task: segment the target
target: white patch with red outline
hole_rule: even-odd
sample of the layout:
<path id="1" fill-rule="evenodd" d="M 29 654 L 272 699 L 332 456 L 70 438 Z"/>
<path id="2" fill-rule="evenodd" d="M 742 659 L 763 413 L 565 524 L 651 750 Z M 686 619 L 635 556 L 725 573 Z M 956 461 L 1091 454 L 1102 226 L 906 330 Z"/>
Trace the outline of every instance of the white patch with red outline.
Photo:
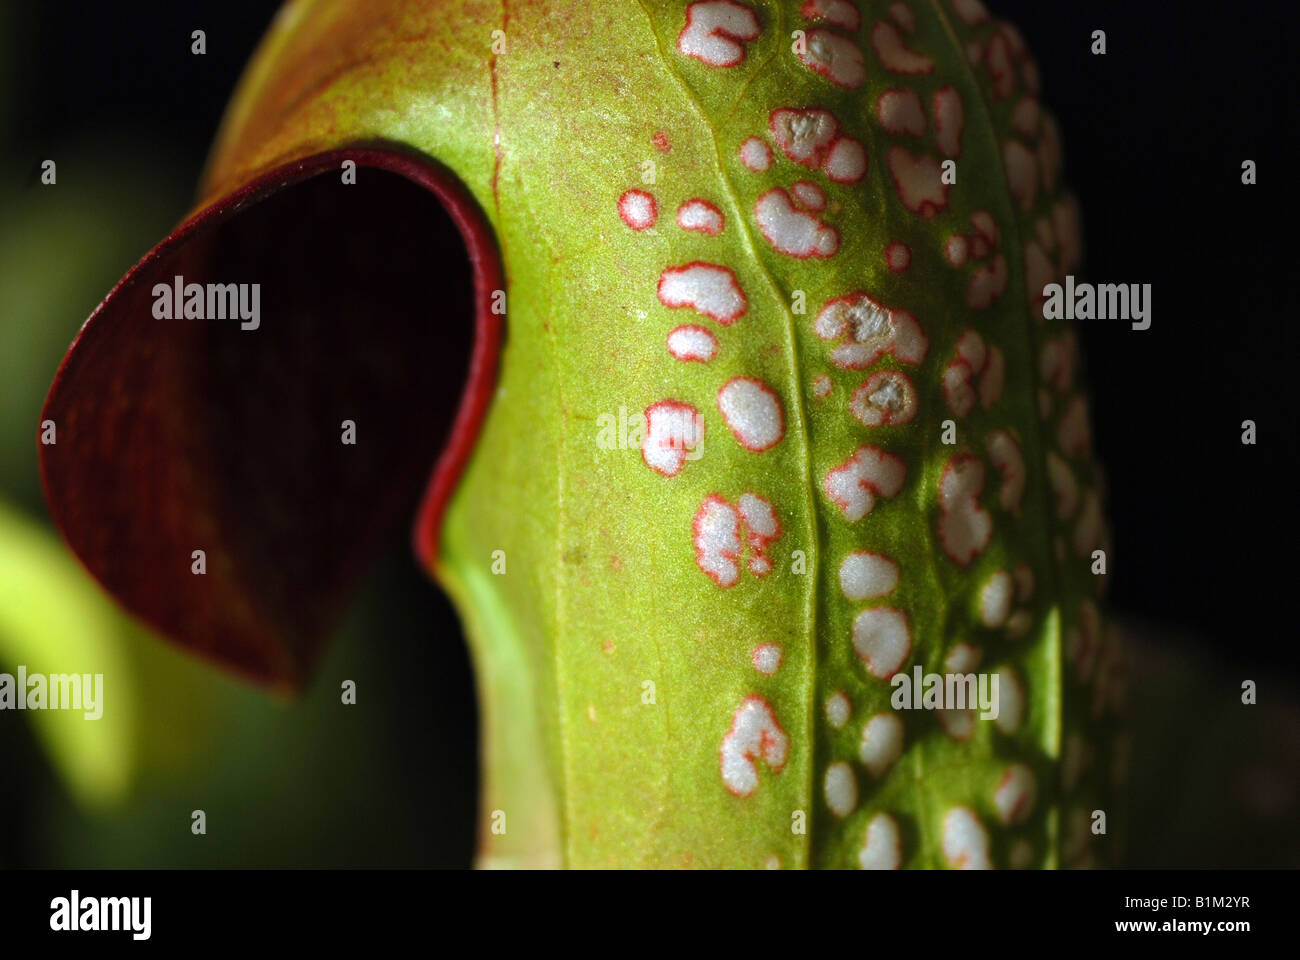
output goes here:
<path id="1" fill-rule="evenodd" d="M 851 717 L 852 707 L 850 700 L 842 691 L 835 691 L 827 700 L 825 706 L 826 718 L 831 727 L 835 729 L 840 729 L 844 727 Z"/>
<path id="2" fill-rule="evenodd" d="M 687 201 L 680 206 L 676 215 L 676 223 L 681 229 L 698 232 L 711 236 L 715 236 L 721 233 L 725 224 L 724 215 L 718 207 L 707 201 L 696 198 Z"/>
<path id="3" fill-rule="evenodd" d="M 1024 689 L 1016 673 L 1008 668 L 1004 668 L 996 672 L 998 679 L 999 714 L 995 721 L 995 725 L 1002 734 L 1011 735 L 1018 731 L 1023 721 L 1025 705 L 1025 696 Z"/>
<path id="4" fill-rule="evenodd" d="M 852 629 L 852 641 L 854 649 L 870 674 L 880 680 L 888 680 L 901 668 L 911 652 L 911 636 L 906 614 L 892 607 L 871 607 L 859 613 L 854 621 Z"/>
<path id="5" fill-rule="evenodd" d="M 961 140 L 964 128 L 964 111 L 960 95 L 954 86 L 947 85 L 935 92 L 933 99 L 933 115 L 935 119 L 935 144 L 948 159 L 960 156 Z"/>
<path id="6" fill-rule="evenodd" d="M 939 501 L 941 510 L 937 525 L 938 537 L 947 556 L 960 566 L 967 566 L 990 542 L 993 528 L 992 517 L 978 502 L 984 487 L 984 467 L 978 459 L 968 454 L 962 454 L 952 458 L 945 467 L 939 482 Z"/>
<path id="7" fill-rule="evenodd" d="M 822 307 L 814 321 L 814 330 L 821 339 L 827 341 L 842 341 L 832 351 L 832 361 L 841 368 L 855 370 L 866 369 L 887 352 L 903 363 L 916 364 L 923 360 L 928 348 L 928 341 L 914 317 L 905 311 L 889 308 L 864 292 L 856 291 L 845 296 L 831 299 Z"/>
<path id="8" fill-rule="evenodd" d="M 667 344 L 670 354 L 679 361 L 708 363 L 715 357 L 720 345 L 716 337 L 711 331 L 697 325 L 689 324 L 676 327 L 668 334 Z"/>
<path id="9" fill-rule="evenodd" d="M 760 33 L 758 19 L 751 8 L 731 0 L 698 0 L 686 7 L 686 22 L 677 39 L 677 47 L 682 54 L 695 58 L 712 67 L 732 67 L 742 62 L 746 55 L 745 43 L 757 39 Z"/>
<path id="10" fill-rule="evenodd" d="M 1016 598 L 1018 602 L 1025 603 L 1032 599 L 1034 588 L 1034 576 L 1033 569 L 1027 564 L 1021 563 L 1013 571 L 1013 575 L 1016 585 Z"/>
<path id="11" fill-rule="evenodd" d="M 1031 211 L 1037 198 L 1039 183 L 1038 161 L 1036 155 L 1018 141 L 1008 140 L 1003 143 L 1003 164 L 1010 192 L 1018 202 L 1022 213 Z"/>
<path id="12" fill-rule="evenodd" d="M 663 305 L 670 308 L 691 308 L 723 325 L 729 325 L 745 313 L 749 306 L 732 270 L 723 266 L 696 261 L 679 267 L 670 267 L 663 271 L 658 282 L 657 295 Z"/>
<path id="13" fill-rule="evenodd" d="M 915 16 L 912 10 L 906 3 L 900 2 L 891 3 L 890 9 L 890 13 L 894 20 L 905 32 L 910 33 L 914 32 L 916 28 Z"/>
<path id="14" fill-rule="evenodd" d="M 1019 443 L 1010 433 L 1004 430 L 997 430 L 989 434 L 986 441 L 986 447 L 989 459 L 1002 481 L 999 491 L 999 502 L 1003 509 L 1017 516 L 1026 484 L 1026 469 Z"/>
<path id="15" fill-rule="evenodd" d="M 911 51 L 907 46 L 897 27 L 886 21 L 879 21 L 873 28 L 871 34 L 871 43 L 882 65 L 890 72 L 908 75 L 927 74 L 933 71 L 934 67 L 933 59 Z"/>
<path id="16" fill-rule="evenodd" d="M 818 212 L 822 211 L 826 204 L 825 196 L 820 187 L 808 181 L 800 180 L 791 185 L 790 193 L 794 201 L 803 209 Z"/>
<path id="17" fill-rule="evenodd" d="M 904 425 L 914 420 L 918 407 L 917 393 L 910 379 L 903 371 L 889 369 L 876 372 L 856 390 L 850 400 L 850 413 L 865 426 Z"/>
<path id="18" fill-rule="evenodd" d="M 878 780 L 886 774 L 902 754 L 904 745 L 904 725 L 896 713 L 880 713 L 871 717 L 863 727 L 859 749 L 859 759 L 872 777 Z"/>
<path id="19" fill-rule="evenodd" d="M 864 551 L 851 552 L 842 562 L 839 571 L 839 578 L 843 595 L 852 602 L 883 597 L 892 592 L 898 584 L 899 574 L 897 564 L 886 555 Z"/>
<path id="20" fill-rule="evenodd" d="M 980 0 L 950 0 L 951 7 L 958 17 L 968 26 L 976 26 L 987 22 L 990 18 L 989 12 Z"/>
<path id="21" fill-rule="evenodd" d="M 911 265 L 911 251 L 907 244 L 900 242 L 893 242 L 886 247 L 885 254 L 886 263 L 890 270 L 896 273 L 905 272 Z"/>
<path id="22" fill-rule="evenodd" d="M 720 768 L 723 784 L 734 795 L 744 797 L 752 795 L 760 785 L 757 762 L 761 759 L 773 773 L 779 773 L 787 761 L 790 741 L 778 721 L 771 705 L 760 695 L 748 695 L 734 712 L 730 729 L 724 737 L 720 750 Z"/>
<path id="23" fill-rule="evenodd" d="M 991 263 L 981 265 L 975 272 L 968 285 L 966 296 L 967 305 L 972 309 L 978 310 L 987 309 L 1005 292 L 1008 276 L 1007 266 L 1004 255 L 998 252 Z"/>
<path id="24" fill-rule="evenodd" d="M 863 846 L 859 852 L 858 859 L 860 868 L 866 870 L 895 870 L 900 868 L 902 860 L 900 831 L 894 819 L 885 813 L 878 813 L 869 821 Z"/>
<path id="25" fill-rule="evenodd" d="M 952 673 L 969 673 L 976 670 L 983 657 L 983 652 L 981 648 L 967 643 L 959 643 L 950 650 L 944 661 L 945 669 Z"/>
<path id="26" fill-rule="evenodd" d="M 1007 767 L 994 792 L 993 801 L 999 820 L 1006 826 L 1022 823 L 1031 815 L 1035 803 L 1037 790 L 1036 780 L 1032 772 L 1026 765 L 1016 763 Z"/>
<path id="27" fill-rule="evenodd" d="M 766 676 L 772 676 L 778 671 L 782 663 L 783 657 L 782 648 L 777 643 L 766 643 L 755 647 L 751 654 L 751 661 L 756 671 Z"/>
<path id="28" fill-rule="evenodd" d="M 906 209 L 927 219 L 932 219 L 939 213 L 946 209 L 948 204 L 947 185 L 942 182 L 942 173 L 939 161 L 928 155 L 914 155 L 903 147 L 895 146 L 888 149 L 886 161 L 900 199 Z"/>
<path id="29" fill-rule="evenodd" d="M 710 494 L 704 498 L 692 521 L 693 543 L 695 548 L 697 566 L 722 589 L 733 587 L 740 579 L 740 564 L 747 551 L 749 571 L 759 577 L 766 576 L 773 567 L 766 553 L 769 544 L 781 536 L 780 522 L 770 502 L 758 495 L 747 492 L 733 505 L 717 494 Z"/>
<path id="30" fill-rule="evenodd" d="M 867 77 L 861 49 L 851 40 L 827 30 L 818 28 L 806 32 L 804 51 L 797 54 L 801 62 L 812 71 L 827 78 L 836 85 L 848 89 L 854 89 L 862 85 Z"/>
<path id="31" fill-rule="evenodd" d="M 1053 450 L 1049 450 L 1046 455 L 1046 463 L 1049 482 L 1055 496 L 1055 507 L 1058 518 L 1067 519 L 1072 516 L 1078 505 L 1079 499 L 1079 488 L 1072 470 L 1062 457 Z"/>
<path id="32" fill-rule="evenodd" d="M 828 766 L 823 779 L 823 788 L 827 806 L 834 815 L 843 819 L 856 808 L 858 798 L 857 783 L 852 769 L 846 762 L 838 761 Z"/>
<path id="33" fill-rule="evenodd" d="M 823 165 L 824 172 L 833 181 L 845 184 L 855 184 L 862 180 L 867 170 L 867 156 L 865 148 L 860 141 L 848 136 L 840 136 L 833 142 Z"/>
<path id="34" fill-rule="evenodd" d="M 824 491 L 828 499 L 841 508 L 847 520 L 855 523 L 873 510 L 877 496 L 888 498 L 895 496 L 902 488 L 906 478 L 906 464 L 902 459 L 891 453 L 872 446 L 862 446 L 841 465 L 827 472 L 824 482 Z"/>
<path id="35" fill-rule="evenodd" d="M 812 169 L 818 168 L 826 157 L 838 133 L 838 122 L 829 111 L 817 108 L 799 109 L 782 108 L 772 111 L 769 120 L 769 127 L 777 147 L 792 161 Z"/>
<path id="36" fill-rule="evenodd" d="M 814 22 L 822 22 L 841 27 L 851 32 L 855 32 L 860 28 L 861 22 L 860 14 L 856 6 L 848 0 L 805 0 L 800 9 L 800 14 L 804 19 Z"/>
<path id="37" fill-rule="evenodd" d="M 798 259 L 817 258 L 830 258 L 839 248 L 839 232 L 811 214 L 797 209 L 785 189 L 773 188 L 760 196 L 755 203 L 755 218 L 762 234 L 777 251 Z"/>
<path id="38" fill-rule="evenodd" d="M 881 93 L 877 101 L 877 118 L 882 129 L 888 134 L 920 137 L 926 133 L 927 121 L 920 96 L 916 91 L 909 89 L 890 89 Z"/>
<path id="39" fill-rule="evenodd" d="M 965 236 L 960 234 L 952 234 L 945 243 L 945 257 L 950 266 L 957 268 L 963 267 L 967 262 L 969 255 L 969 242 Z"/>
<path id="40" fill-rule="evenodd" d="M 991 37 L 985 52 L 985 63 L 992 80 L 992 88 L 995 99 L 1007 99 L 1014 91 L 1016 82 L 1010 45 L 1002 32 Z"/>
<path id="41" fill-rule="evenodd" d="M 761 380 L 748 377 L 734 377 L 718 391 L 717 405 L 728 428 L 742 446 L 753 452 L 763 452 L 773 447 L 783 438 L 785 429 L 783 411 L 779 398 L 773 389 Z"/>
<path id="42" fill-rule="evenodd" d="M 629 189 L 620 196 L 618 203 L 618 211 L 621 218 L 627 226 L 634 230 L 640 231 L 654 227 L 658 216 L 656 200 L 653 195 L 645 191 L 637 189 Z"/>
<path id="43" fill-rule="evenodd" d="M 671 478 L 681 472 L 690 456 L 702 442 L 704 423 L 695 406 L 680 401 L 665 399 L 653 404 L 645 410 L 646 429 L 642 440 L 641 451 L 644 462 L 655 471 Z"/>
<path id="44" fill-rule="evenodd" d="M 1015 592 L 1015 583 L 1010 573 L 1004 570 L 998 570 L 991 575 L 981 588 L 979 599 L 980 620 L 984 626 L 995 629 L 1002 627 L 1010 616 Z"/>
<path id="45" fill-rule="evenodd" d="M 743 142 L 739 149 L 739 155 L 742 163 L 752 172 L 761 173 L 768 170 L 772 162 L 772 156 L 771 149 L 763 141 L 756 137 L 750 137 Z"/>
<path id="46" fill-rule="evenodd" d="M 1036 139 L 1039 131 L 1040 108 L 1038 100 L 1032 96 L 1026 96 L 1017 103 L 1011 114 L 1011 125 L 1019 133 L 1029 139 Z M 1051 190 L 1053 185 L 1046 185 L 1046 189 Z"/>
<path id="47" fill-rule="evenodd" d="M 818 399 L 823 399 L 829 395 L 834 387 L 830 377 L 824 374 L 818 374 L 813 377 L 812 384 L 814 396 Z"/>
<path id="48" fill-rule="evenodd" d="M 942 847 L 945 859 L 952 868 L 965 870 L 978 869 L 990 869 L 989 838 L 987 831 L 976 815 L 968 808 L 959 806 L 951 809 L 944 816 L 942 830 Z"/>
<path id="49" fill-rule="evenodd" d="M 1082 395 L 1076 394 L 1069 398 L 1058 424 L 1057 440 L 1061 450 L 1068 456 L 1081 457 L 1088 452 L 1091 444 L 1087 405 Z"/>

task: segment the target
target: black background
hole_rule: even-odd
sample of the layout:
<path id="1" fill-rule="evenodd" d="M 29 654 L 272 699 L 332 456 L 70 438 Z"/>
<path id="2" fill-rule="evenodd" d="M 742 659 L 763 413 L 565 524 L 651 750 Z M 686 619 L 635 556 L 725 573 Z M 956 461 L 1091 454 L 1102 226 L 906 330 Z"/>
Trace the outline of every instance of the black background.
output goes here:
<path id="1" fill-rule="evenodd" d="M 1290 202 L 1297 83 L 1294 23 L 1279 22 L 1282 4 L 1180 4 L 1103 0 L 1083 4 L 991 0 L 990 9 L 1020 26 L 1041 67 L 1044 101 L 1061 120 L 1068 178 L 1079 196 L 1086 230 L 1085 280 L 1153 284 L 1153 323 L 1144 333 L 1114 321 L 1082 322 L 1081 333 L 1092 397 L 1095 440 L 1110 481 L 1109 517 L 1114 531 L 1111 600 L 1119 614 L 1169 627 L 1184 642 L 1208 647 L 1218 655 L 1294 676 L 1296 535 L 1296 299 L 1293 280 L 1296 207 Z M 9 16 L 34 49 L 21 86 L 32 94 L 12 117 L 11 148 L 30 153 L 32 170 L 64 139 L 86 130 L 112 130 L 182 158 L 197 177 L 230 92 L 275 10 L 272 4 L 141 2 L 103 4 L 26 3 Z M 384 568 L 410 589 L 412 616 L 426 617 L 411 639 L 457 636 L 454 613 L 410 567 L 404 534 Z M 442 693 L 474 703 L 468 664 L 462 658 L 442 667 Z M 207 31 L 207 56 L 190 56 L 189 34 L 196 27 Z M 1089 51 L 1093 29 L 1106 30 L 1109 53 L 1100 58 Z M 1258 445 L 1241 445 L 1242 420 L 1258 422 Z M 1241 185 L 1241 163 L 1257 161 L 1259 185 Z M 459 746 L 465 770 L 473 769 L 472 739 Z"/>

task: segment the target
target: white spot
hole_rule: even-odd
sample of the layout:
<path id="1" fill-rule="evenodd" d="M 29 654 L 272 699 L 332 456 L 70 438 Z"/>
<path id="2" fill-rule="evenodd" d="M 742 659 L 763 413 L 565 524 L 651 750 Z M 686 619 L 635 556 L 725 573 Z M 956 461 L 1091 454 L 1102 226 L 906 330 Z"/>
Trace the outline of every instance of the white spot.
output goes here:
<path id="1" fill-rule="evenodd" d="M 738 509 L 715 494 L 710 494 L 703 501 L 693 520 L 693 540 L 696 552 L 696 560 L 698 567 L 721 588 L 729 588 L 738 582 L 740 574 L 738 563 L 742 547 L 740 536 L 741 521 Z"/>
<path id="2" fill-rule="evenodd" d="M 776 643 L 767 643 L 755 647 L 751 654 L 751 658 L 754 668 L 760 673 L 767 676 L 772 676 L 777 672 L 782 662 L 782 648 Z"/>
<path id="3" fill-rule="evenodd" d="M 980 0 L 950 0 L 953 10 L 962 21 L 969 26 L 975 26 L 987 22 L 989 18 L 989 13 Z"/>
<path id="4" fill-rule="evenodd" d="M 934 158 L 929 156 L 914 155 L 902 147 L 895 146 L 890 148 L 887 154 L 887 163 L 901 201 L 907 209 L 927 219 L 931 219 L 947 207 L 947 185 L 942 183 L 940 163 Z"/>
<path id="5" fill-rule="evenodd" d="M 1001 398 L 1005 383 L 1005 362 L 1003 352 L 996 346 L 991 346 L 988 351 L 987 363 L 980 377 L 978 389 L 981 408 L 985 410 L 991 409 Z"/>
<path id="6" fill-rule="evenodd" d="M 762 696 L 750 695 L 745 698 L 734 713 L 730 729 L 723 739 L 720 751 L 720 764 L 722 780 L 728 790 L 738 796 L 748 796 L 754 793 L 758 786 L 757 760 L 762 759 L 773 772 L 779 772 L 784 766 L 788 753 L 788 738 L 778 721 L 770 704 Z"/>
<path id="7" fill-rule="evenodd" d="M 867 79 L 861 51 L 854 42 L 847 38 L 822 29 L 807 31 L 804 52 L 798 55 L 803 64 L 813 71 L 830 79 L 835 85 L 851 89 L 859 87 Z"/>
<path id="8" fill-rule="evenodd" d="M 814 396 L 819 399 L 823 399 L 830 394 L 833 387 L 830 377 L 824 374 L 819 374 L 814 376 L 812 383 Z"/>
<path id="9" fill-rule="evenodd" d="M 640 231 L 654 226 L 657 219 L 657 208 L 655 198 L 649 193 L 635 188 L 623 193 L 618 202 L 619 215 L 628 227 Z"/>
<path id="10" fill-rule="evenodd" d="M 831 257 L 838 250 L 839 240 L 838 232 L 810 214 L 796 209 L 787 193 L 782 188 L 774 188 L 760 196 L 756 202 L 755 211 L 756 220 L 763 235 L 777 251 L 799 259 Z"/>
<path id="11" fill-rule="evenodd" d="M 933 61 L 929 58 L 909 50 L 897 28 L 886 21 L 880 21 L 872 28 L 871 41 L 877 55 L 885 69 L 891 72 L 903 74 L 926 74 L 933 70 Z"/>
<path id="12" fill-rule="evenodd" d="M 1031 770 L 1023 764 L 1012 764 L 1006 769 L 995 790 L 993 800 L 999 819 L 1005 826 L 1024 822 L 1032 812 L 1036 797 L 1036 780 Z"/>
<path id="13" fill-rule="evenodd" d="M 962 101 L 958 92 L 954 86 L 947 85 L 935 92 L 933 99 L 933 113 L 935 120 L 935 144 L 946 157 L 953 158 L 959 157 L 964 124 L 964 113 Z"/>
<path id="14" fill-rule="evenodd" d="M 909 89 L 891 89 L 883 92 L 877 100 L 877 117 L 882 128 L 886 133 L 919 137 L 925 134 L 927 123 L 919 93 Z"/>
<path id="15" fill-rule="evenodd" d="M 776 144 L 791 161 L 814 169 L 820 166 L 838 132 L 838 123 L 832 114 L 822 109 L 777 109 L 770 115 L 769 126 Z"/>
<path id="16" fill-rule="evenodd" d="M 935 711 L 935 717 L 947 736 L 955 740 L 964 742 L 970 740 L 974 732 L 975 720 L 975 712 L 970 709 L 960 709 L 944 708 Z"/>
<path id="17" fill-rule="evenodd" d="M 765 859 L 764 868 L 767 870 L 777 870 L 781 869 L 781 862 L 779 857 L 775 855 L 771 855 Z"/>
<path id="18" fill-rule="evenodd" d="M 830 470 L 825 477 L 824 488 L 827 498 L 841 508 L 847 520 L 855 523 L 874 509 L 876 495 L 890 498 L 900 492 L 906 477 L 906 466 L 903 460 L 892 454 L 871 446 L 862 446 L 841 465 Z"/>
<path id="19" fill-rule="evenodd" d="M 891 271 L 898 273 L 904 272 L 909 268 L 911 261 L 911 250 L 905 243 L 895 242 L 888 245 L 885 251 L 886 262 Z"/>
<path id="20" fill-rule="evenodd" d="M 841 27 L 851 32 L 856 32 L 861 24 L 859 10 L 848 0 L 807 0 L 800 8 L 800 12 L 804 19 L 815 22 L 824 22 Z"/>
<path id="21" fill-rule="evenodd" d="M 1091 442 L 1086 401 L 1082 395 L 1076 394 L 1069 399 L 1058 423 L 1057 441 L 1062 451 L 1069 456 L 1078 457 L 1087 453 Z"/>
<path id="22" fill-rule="evenodd" d="M 753 9 L 731 0 L 699 0 L 686 7 L 686 24 L 678 36 L 677 45 L 680 52 L 714 67 L 732 67 L 744 61 L 746 53 L 744 42 L 755 40 L 761 31 Z"/>
<path id="23" fill-rule="evenodd" d="M 1009 639 L 1018 640 L 1027 634 L 1033 626 L 1033 616 L 1029 611 L 1021 609 L 1014 612 L 1007 621 L 1005 633 Z"/>
<path id="24" fill-rule="evenodd" d="M 996 247 L 1000 241 L 999 229 L 995 220 L 987 210 L 978 210 L 971 215 L 971 223 L 979 235 L 987 241 L 989 245 Z"/>
<path id="25" fill-rule="evenodd" d="M 828 807 L 835 816 L 842 818 L 846 816 L 856 808 L 858 796 L 856 780 L 850 765 L 843 762 L 835 762 L 828 767 L 824 776 L 824 791 Z"/>
<path id="26" fill-rule="evenodd" d="M 1002 482 L 999 492 L 999 502 L 1003 509 L 1014 515 L 1018 514 L 1026 483 L 1026 470 L 1019 444 L 1011 434 L 1002 429 L 989 434 L 986 444 L 989 459 L 1001 477 Z"/>
<path id="27" fill-rule="evenodd" d="M 966 296 L 967 305 L 972 309 L 979 310 L 985 309 L 992 305 L 1005 291 L 1008 275 L 1005 257 L 999 252 L 991 264 L 981 265 L 975 272 L 969 283 Z"/>
<path id="28" fill-rule="evenodd" d="M 890 5 L 890 14 L 903 30 L 909 33 L 914 32 L 916 27 L 915 17 L 911 9 L 906 3 L 900 2 L 896 2 Z"/>
<path id="29" fill-rule="evenodd" d="M 1090 490 L 1084 495 L 1083 506 L 1078 519 L 1073 540 L 1076 556 L 1087 557 L 1100 545 L 1103 524 L 1099 499 L 1096 493 Z"/>
<path id="30" fill-rule="evenodd" d="M 714 204 L 698 199 L 691 199 L 679 207 L 676 217 L 677 226 L 685 230 L 700 232 L 712 236 L 718 235 L 724 227 L 725 219 L 721 211 Z"/>
<path id="31" fill-rule="evenodd" d="M 719 390 L 717 402 L 725 423 L 742 446 L 753 452 L 762 452 L 776 445 L 784 435 L 784 420 L 780 402 L 775 392 L 766 384 L 754 378 L 734 377 Z"/>
<path id="32" fill-rule="evenodd" d="M 703 438 L 703 421 L 695 407 L 689 404 L 673 400 L 662 400 L 645 409 L 646 430 L 642 440 L 641 449 L 644 462 L 654 470 L 668 477 L 676 476 L 684 467 L 689 455 L 696 449 Z"/>
<path id="33" fill-rule="evenodd" d="M 916 364 L 924 358 L 929 343 L 914 318 L 904 311 L 887 308 L 864 292 L 856 292 L 827 302 L 814 320 L 814 330 L 821 339 L 830 341 L 848 339 L 832 351 L 832 361 L 844 369 L 865 369 L 887 352 L 903 363 Z"/>
<path id="34" fill-rule="evenodd" d="M 807 210 L 820 211 L 825 208 L 825 195 L 819 187 L 809 181 L 798 181 L 790 186 L 790 192 L 797 204 Z"/>
<path id="35" fill-rule="evenodd" d="M 964 267 L 969 255 L 969 245 L 966 237 L 959 234 L 953 234 L 948 239 L 945 245 L 945 256 L 949 264 L 956 268 Z"/>
<path id="36" fill-rule="evenodd" d="M 864 146 L 856 139 L 846 136 L 841 136 L 834 141 L 823 165 L 824 172 L 833 181 L 846 184 L 855 184 L 865 176 L 867 169 L 867 156 Z"/>
<path id="37" fill-rule="evenodd" d="M 711 331 L 696 325 L 683 325 L 675 328 L 668 334 L 667 341 L 668 350 L 673 357 L 684 362 L 710 362 L 718 351 L 718 340 Z"/>
<path id="38" fill-rule="evenodd" d="M 999 714 L 994 722 L 999 731 L 1007 735 L 1014 734 L 1020 727 L 1024 717 L 1025 703 L 1024 689 L 1016 673 L 1008 668 L 997 670 L 998 684 Z"/>
<path id="39" fill-rule="evenodd" d="M 1070 467 L 1055 451 L 1049 450 L 1046 455 L 1046 461 L 1049 483 L 1055 495 L 1057 516 L 1062 519 L 1069 518 L 1074 512 L 1078 504 L 1079 496 L 1078 484 Z"/>
<path id="40" fill-rule="evenodd" d="M 1019 142 L 1008 140 L 1003 143 L 1003 161 L 1009 187 L 1012 194 L 1018 201 L 1022 212 L 1030 212 L 1038 195 L 1039 176 L 1036 156 Z"/>
<path id="41" fill-rule="evenodd" d="M 864 426 L 901 425 L 911 422 L 917 412 L 918 400 L 912 381 L 899 370 L 881 370 L 874 374 L 855 391 L 850 401 L 850 411 Z"/>
<path id="42" fill-rule="evenodd" d="M 827 721 L 834 729 L 840 729 L 849 721 L 851 714 L 851 703 L 848 697 L 841 691 L 837 691 L 828 698 L 825 706 Z"/>
<path id="43" fill-rule="evenodd" d="M 983 653 L 982 649 L 967 643 L 959 643 L 949 652 L 944 662 L 947 672 L 964 674 L 975 671 L 982 659 Z"/>
<path id="44" fill-rule="evenodd" d="M 1009 45 L 1005 37 L 1000 33 L 992 37 L 987 46 L 985 60 L 991 78 L 994 95 L 996 99 L 1005 99 L 1011 95 L 1015 86 L 1015 78 Z"/>
<path id="45" fill-rule="evenodd" d="M 1004 570 L 998 570 L 985 582 L 980 593 L 980 618 L 985 627 L 998 628 L 1005 624 L 1010 614 L 1014 595 L 1014 582 L 1010 573 Z"/>
<path id="46" fill-rule="evenodd" d="M 904 742 L 904 727 L 900 718 L 894 713 L 880 713 L 871 717 L 863 727 L 859 749 L 859 758 L 873 779 L 879 780 L 889 770 L 902 754 Z"/>
<path id="47" fill-rule="evenodd" d="M 882 597 L 892 592 L 897 585 L 899 576 L 897 564 L 885 555 L 863 551 L 855 551 L 844 558 L 840 566 L 839 575 L 842 591 L 849 600 L 857 601 Z"/>
<path id="48" fill-rule="evenodd" d="M 751 171 L 759 173 L 767 171 L 772 161 L 772 154 L 770 148 L 761 140 L 755 137 L 750 137 L 743 142 L 739 149 L 739 155 L 742 162 Z"/>
<path id="49" fill-rule="evenodd" d="M 725 267 L 696 261 L 680 267 L 671 267 L 664 270 L 659 279 L 657 293 L 660 302 L 670 308 L 690 307 L 724 325 L 729 325 L 745 313 L 748 306 L 746 297 L 740 288 L 732 271 Z"/>
<path id="50" fill-rule="evenodd" d="M 901 865 L 901 842 L 899 830 L 895 821 L 888 814 L 880 813 L 874 816 L 868 824 L 865 842 L 858 856 L 860 868 L 866 870 L 889 870 L 898 869 Z"/>
<path id="51" fill-rule="evenodd" d="M 744 523 L 748 529 L 748 534 L 751 547 L 757 552 L 764 550 L 768 542 L 780 536 L 780 525 L 772 505 L 765 499 L 753 493 L 743 493 L 737 502 Z"/>
<path id="52" fill-rule="evenodd" d="M 942 847 L 945 858 L 951 867 L 958 869 L 989 869 L 991 865 L 989 857 L 989 838 L 983 825 L 972 811 L 964 807 L 954 807 L 948 811 L 943 820 L 942 837 Z"/>
<path id="53" fill-rule="evenodd" d="M 978 459 L 969 455 L 960 455 L 951 459 L 945 467 L 939 483 L 939 497 L 941 512 L 937 525 L 938 535 L 946 554 L 956 563 L 964 567 L 989 544 L 992 534 L 992 517 L 980 504 L 978 499 L 984 488 L 984 468 Z"/>
<path id="54" fill-rule="evenodd" d="M 887 680 L 899 670 L 911 652 L 911 639 L 906 615 L 897 609 L 886 607 L 873 607 L 859 613 L 853 622 L 852 639 L 854 648 L 870 674 L 878 679 Z"/>
<path id="55" fill-rule="evenodd" d="M 1038 100 L 1031 96 L 1026 96 L 1019 101 L 1013 110 L 1011 116 L 1011 123 L 1017 132 L 1030 139 L 1035 139 L 1038 134 L 1040 111 Z M 1050 191 L 1050 186 L 1044 187 Z"/>

